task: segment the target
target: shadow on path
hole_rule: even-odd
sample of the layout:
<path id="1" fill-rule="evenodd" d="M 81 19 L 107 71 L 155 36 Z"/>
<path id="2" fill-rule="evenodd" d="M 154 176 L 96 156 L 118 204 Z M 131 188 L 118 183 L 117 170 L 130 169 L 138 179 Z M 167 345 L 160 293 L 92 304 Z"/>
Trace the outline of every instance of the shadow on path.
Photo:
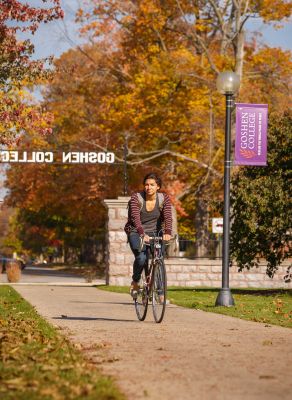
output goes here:
<path id="1" fill-rule="evenodd" d="M 85 278 L 80 274 L 81 275 L 69 273 L 56 271 L 57 270 L 32 269 L 28 267 L 22 271 L 22 274 L 26 276 L 40 276 L 44 277 L 47 276 L 51 277 L 76 278 Z"/>
<path id="2" fill-rule="evenodd" d="M 140 321 L 133 319 L 134 320 L 122 319 L 109 318 L 93 317 L 70 317 L 66 316 L 62 317 L 62 316 L 60 317 L 54 317 L 51 319 L 58 320 L 74 320 L 87 321 L 94 320 L 99 321 L 103 321 L 122 322 L 134 322 L 136 323 Z"/>
<path id="3" fill-rule="evenodd" d="M 98 301 L 81 301 L 73 300 L 75 301 L 70 301 L 70 303 L 77 303 L 94 304 L 107 304 L 120 305 L 124 305 L 134 307 L 134 303 L 118 302 L 114 302 Z"/>

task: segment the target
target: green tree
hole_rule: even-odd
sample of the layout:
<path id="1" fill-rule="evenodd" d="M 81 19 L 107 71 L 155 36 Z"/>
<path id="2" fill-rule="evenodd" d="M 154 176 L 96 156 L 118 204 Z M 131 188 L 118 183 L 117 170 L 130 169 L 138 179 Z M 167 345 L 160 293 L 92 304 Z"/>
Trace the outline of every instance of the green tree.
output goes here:
<path id="1" fill-rule="evenodd" d="M 240 270 L 257 266 L 261 257 L 265 258 L 267 262 L 267 275 L 272 277 L 283 260 L 291 256 L 291 231 L 292 211 L 290 194 L 292 182 L 290 158 L 292 141 L 292 111 L 279 115 L 275 114 L 270 117 L 268 136 L 268 165 L 264 167 L 240 167 L 233 176 L 231 197 L 233 222 L 231 230 L 231 254 L 236 260 Z"/>

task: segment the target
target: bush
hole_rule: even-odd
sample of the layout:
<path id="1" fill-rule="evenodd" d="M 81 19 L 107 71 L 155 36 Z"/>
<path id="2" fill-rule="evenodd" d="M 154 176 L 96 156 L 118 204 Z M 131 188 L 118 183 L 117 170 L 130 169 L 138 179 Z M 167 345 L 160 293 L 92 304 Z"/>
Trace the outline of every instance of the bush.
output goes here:
<path id="1" fill-rule="evenodd" d="M 8 261 L 6 265 L 6 271 L 8 282 L 15 283 L 19 282 L 21 275 L 21 269 L 20 264 L 16 261 Z"/>

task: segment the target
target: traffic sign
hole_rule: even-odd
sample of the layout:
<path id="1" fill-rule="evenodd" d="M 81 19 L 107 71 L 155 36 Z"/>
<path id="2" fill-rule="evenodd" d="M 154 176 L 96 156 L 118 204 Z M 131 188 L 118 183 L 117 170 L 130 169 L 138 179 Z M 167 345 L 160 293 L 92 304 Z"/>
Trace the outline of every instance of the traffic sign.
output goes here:
<path id="1" fill-rule="evenodd" d="M 212 218 L 212 233 L 223 233 L 223 218 Z"/>

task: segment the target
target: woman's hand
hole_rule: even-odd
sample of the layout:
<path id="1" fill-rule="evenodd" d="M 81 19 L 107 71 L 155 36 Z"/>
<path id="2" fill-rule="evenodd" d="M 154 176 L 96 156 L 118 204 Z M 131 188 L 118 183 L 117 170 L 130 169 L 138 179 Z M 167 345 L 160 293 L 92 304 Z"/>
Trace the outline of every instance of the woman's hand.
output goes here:
<path id="1" fill-rule="evenodd" d="M 145 243 L 149 243 L 150 242 L 150 238 L 146 233 L 144 236 L 144 241 Z"/>
<path id="2" fill-rule="evenodd" d="M 167 234 L 163 234 L 163 240 L 166 241 L 170 241 L 171 237 L 171 235 Z"/>

